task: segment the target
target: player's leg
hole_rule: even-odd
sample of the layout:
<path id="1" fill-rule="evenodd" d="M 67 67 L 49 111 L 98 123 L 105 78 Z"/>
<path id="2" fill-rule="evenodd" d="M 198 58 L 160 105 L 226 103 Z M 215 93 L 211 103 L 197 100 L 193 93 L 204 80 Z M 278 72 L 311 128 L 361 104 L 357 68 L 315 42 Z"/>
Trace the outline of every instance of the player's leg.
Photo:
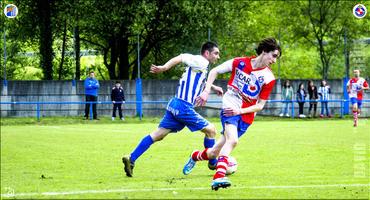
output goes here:
<path id="1" fill-rule="evenodd" d="M 189 128 L 192 132 L 199 131 L 203 132 L 205 135 L 203 142 L 204 147 L 207 148 L 211 148 L 215 145 L 215 140 L 216 130 L 214 125 L 208 121 L 198 113 L 196 112 L 191 104 L 183 103 L 182 108 L 178 110 L 180 111 L 176 116 L 177 120 L 182 123 Z M 188 161 L 188 162 L 183 169 L 183 173 L 186 175 L 189 174 L 195 165 L 195 161 L 191 159 L 191 156 Z M 210 169 L 213 169 L 217 162 L 216 158 L 209 160 L 209 165 Z"/>
<path id="2" fill-rule="evenodd" d="M 357 111 L 359 117 L 361 113 L 362 101 L 363 100 L 357 99 L 357 107 L 358 105 Z"/>
<path id="3" fill-rule="evenodd" d="M 203 141 L 204 147 L 205 149 L 210 148 L 211 148 L 215 145 L 215 141 L 216 129 L 214 125 L 210 123 L 210 124 L 203 129 L 201 130 L 204 134 L 205 132 L 204 143 Z M 216 167 L 217 162 L 216 158 L 210 158 L 208 162 L 208 165 L 209 169 L 214 170 Z"/>
<path id="4" fill-rule="evenodd" d="M 176 132 L 181 130 L 184 128 L 184 124 L 176 120 L 176 119 L 172 112 L 168 110 L 166 110 L 166 112 L 162 120 L 159 125 L 157 130 L 148 135 L 144 137 L 134 150 L 129 156 L 123 156 L 122 160 L 125 166 L 125 171 L 127 176 L 131 177 L 133 173 L 132 174 L 132 170 L 136 160 L 146 151 L 147 151 L 152 144 L 157 141 L 161 140 L 171 132 Z"/>
<path id="5" fill-rule="evenodd" d="M 124 170 L 126 174 L 126 176 L 131 177 L 132 177 L 133 173 L 133 168 L 135 164 L 135 161 L 145 152 L 149 149 L 152 144 L 156 142 L 161 140 L 168 135 L 171 131 L 170 129 L 158 128 L 158 129 L 143 138 L 134 150 L 129 156 L 125 156 L 121 159 L 124 165 Z"/>
<path id="6" fill-rule="evenodd" d="M 353 98 L 350 98 L 351 103 L 352 105 L 352 109 L 353 115 L 354 125 L 352 126 L 356 127 L 358 123 L 358 105 L 357 98 L 351 97 Z"/>
<path id="7" fill-rule="evenodd" d="M 182 118 L 183 121 L 186 126 L 192 131 L 201 130 L 205 135 L 203 142 L 204 147 L 207 151 L 208 148 L 212 148 L 215 144 L 215 140 L 216 130 L 214 125 L 210 123 L 202 117 L 197 113 L 192 114 L 194 115 L 195 120 L 191 119 L 193 117 Z M 190 156 L 188 160 L 183 169 L 183 174 L 186 175 L 190 174 L 196 163 L 196 160 L 192 159 L 192 155 L 194 151 Z M 208 160 L 208 166 L 211 170 L 215 169 L 215 168 L 217 161 L 215 158 L 211 159 L 207 159 L 209 158 L 204 156 L 200 158 L 202 159 L 200 160 Z M 188 113 L 191 113 L 190 109 Z M 205 151 L 203 155 L 206 155 Z"/>
<path id="8" fill-rule="evenodd" d="M 358 106 L 356 102 L 354 105 L 353 103 L 353 111 L 352 109 L 353 112 L 354 124 L 355 128 L 358 124 Z"/>
<path id="9" fill-rule="evenodd" d="M 227 161 L 228 156 L 230 155 L 232 151 L 237 145 L 239 140 L 238 139 L 238 127 L 233 124 L 227 124 L 229 123 L 225 124 L 225 130 L 224 134 L 225 138 L 225 142 L 219 154 L 218 160 L 220 161 L 221 160 L 219 159 L 224 160 L 220 163 L 217 164 L 217 170 L 215 174 L 214 179 L 224 177 L 226 172 L 226 171 Z M 226 162 L 226 163 L 221 163 L 224 162 Z"/>
<path id="10" fill-rule="evenodd" d="M 225 142 L 225 138 L 224 135 L 221 135 L 216 144 L 211 148 L 205 148 L 205 149 L 201 151 L 197 150 L 194 150 L 191 154 L 188 160 L 184 166 L 183 170 L 183 174 L 186 175 L 190 174 L 195 165 L 195 164 L 197 161 L 201 161 L 208 160 L 208 161 L 212 160 L 216 160 L 216 165 L 217 163 L 217 157 L 219 154 L 221 150 L 221 149 Z M 212 170 L 216 169 L 216 166 L 210 166 L 210 164 L 208 164 L 208 167 Z M 214 167 L 214 169 L 212 168 L 210 167 Z"/>
<path id="11" fill-rule="evenodd" d="M 221 117 L 221 119 L 224 129 L 223 133 L 225 137 L 225 141 L 219 153 L 218 161 L 215 175 L 214 175 L 211 187 L 214 190 L 218 190 L 219 187 L 223 188 L 231 186 L 231 183 L 225 175 L 226 173 L 226 168 L 228 165 L 228 157 L 231 153 L 238 143 L 238 139 L 245 133 L 250 125 L 246 123 L 242 120 L 240 114 L 239 116 L 227 117 Z"/>
<path id="12" fill-rule="evenodd" d="M 231 186 L 231 183 L 226 176 L 226 172 L 228 164 L 228 158 L 232 151 L 236 146 L 238 142 L 238 127 L 233 124 L 228 124 L 227 122 L 225 125 L 225 129 L 224 133 L 225 137 L 225 143 L 222 148 L 219 154 L 215 175 L 213 176 L 212 185 L 211 183 L 212 190 L 217 190 L 220 188 L 225 188 Z"/>

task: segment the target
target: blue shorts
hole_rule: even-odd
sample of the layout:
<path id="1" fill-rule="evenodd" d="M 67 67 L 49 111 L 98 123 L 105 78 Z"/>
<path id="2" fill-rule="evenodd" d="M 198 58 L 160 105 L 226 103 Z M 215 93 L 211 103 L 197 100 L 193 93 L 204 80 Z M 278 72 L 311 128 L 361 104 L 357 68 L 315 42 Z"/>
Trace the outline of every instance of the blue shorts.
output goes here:
<path id="1" fill-rule="evenodd" d="M 185 101 L 177 98 L 172 98 L 169 102 L 166 109 L 166 112 L 158 127 L 168 129 L 172 130 L 170 131 L 172 132 L 176 132 L 182 130 L 186 125 L 192 132 L 204 129 L 205 127 L 209 125 L 209 122 L 205 119 L 199 114 L 195 111 L 193 105 L 188 102 Z"/>
<path id="2" fill-rule="evenodd" d="M 247 130 L 250 125 L 250 124 L 244 122 L 242 119 L 241 115 L 231 116 L 232 117 L 227 117 L 223 115 L 223 111 L 221 111 L 220 116 L 223 129 L 221 133 L 224 134 L 225 127 L 225 123 L 232 124 L 236 126 L 238 131 L 238 138 L 240 138 Z"/>
<path id="3" fill-rule="evenodd" d="M 356 103 L 357 103 L 359 109 L 360 107 L 361 109 L 362 101 L 363 100 L 360 100 L 354 97 L 350 98 L 350 100 L 352 105 Z"/>

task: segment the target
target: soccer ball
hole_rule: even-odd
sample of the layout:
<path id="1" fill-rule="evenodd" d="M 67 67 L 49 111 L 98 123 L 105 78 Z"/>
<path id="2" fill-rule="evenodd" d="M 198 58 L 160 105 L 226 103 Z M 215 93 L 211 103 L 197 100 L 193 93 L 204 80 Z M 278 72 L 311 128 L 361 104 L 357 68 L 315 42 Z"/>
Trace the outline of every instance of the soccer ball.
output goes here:
<path id="1" fill-rule="evenodd" d="M 237 170 L 238 164 L 235 158 L 231 156 L 229 156 L 228 159 L 228 165 L 226 171 L 226 175 L 230 175 L 236 172 Z"/>

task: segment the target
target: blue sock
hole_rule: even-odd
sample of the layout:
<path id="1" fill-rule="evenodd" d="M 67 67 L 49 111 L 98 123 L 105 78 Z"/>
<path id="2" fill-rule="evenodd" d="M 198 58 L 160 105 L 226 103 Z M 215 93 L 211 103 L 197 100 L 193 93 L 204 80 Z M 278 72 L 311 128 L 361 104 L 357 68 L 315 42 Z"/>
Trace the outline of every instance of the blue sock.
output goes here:
<path id="1" fill-rule="evenodd" d="M 215 143 L 215 139 L 211 138 L 213 139 L 205 137 L 204 138 L 204 147 L 207 148 L 211 148 L 213 147 Z M 213 165 L 213 166 L 217 164 L 217 159 L 212 159 L 207 162 L 211 165 Z"/>
<path id="2" fill-rule="evenodd" d="M 212 148 L 213 147 L 215 143 L 215 139 L 206 137 L 204 137 L 204 147 L 207 148 Z"/>
<path id="3" fill-rule="evenodd" d="M 144 137 L 133 152 L 132 152 L 130 156 L 130 160 L 133 164 L 136 160 L 136 159 L 140 157 L 154 142 L 150 135 L 148 135 Z"/>

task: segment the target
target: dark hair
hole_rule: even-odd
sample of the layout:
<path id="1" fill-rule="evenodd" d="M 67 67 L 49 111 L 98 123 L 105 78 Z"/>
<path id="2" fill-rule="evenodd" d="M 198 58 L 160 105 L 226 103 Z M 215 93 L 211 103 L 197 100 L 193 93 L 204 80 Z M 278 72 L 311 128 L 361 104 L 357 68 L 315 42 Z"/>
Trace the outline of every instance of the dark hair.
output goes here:
<path id="1" fill-rule="evenodd" d="M 94 71 L 90 71 L 89 74 L 94 73 L 96 73 Z"/>
<path id="2" fill-rule="evenodd" d="M 321 82 L 320 86 L 323 87 L 324 87 L 323 81 L 324 83 L 324 80 L 327 85 L 327 82 L 324 78 Z"/>
<path id="3" fill-rule="evenodd" d="M 304 86 L 304 83 L 301 82 L 298 87 L 297 93 L 298 92 L 301 90 L 301 86 Z M 304 88 L 303 89 L 304 91 Z"/>
<path id="4" fill-rule="evenodd" d="M 259 55 L 263 52 L 267 52 L 266 53 L 271 51 L 278 50 L 279 52 L 279 56 L 280 58 L 282 54 L 281 49 L 279 45 L 275 39 L 273 38 L 264 38 L 259 44 L 256 50 L 257 55 Z"/>
<path id="5" fill-rule="evenodd" d="M 315 88 L 315 86 L 313 80 L 309 80 L 308 83 L 307 87 L 309 92 L 312 92 L 313 90 L 311 86 L 310 85 L 311 82 Z"/>
<path id="6" fill-rule="evenodd" d="M 116 81 L 115 84 L 119 83 L 120 84 L 122 83 L 120 81 Z"/>
<path id="7" fill-rule="evenodd" d="M 201 48 L 201 53 L 202 55 L 206 52 L 204 51 L 208 51 L 211 52 L 215 47 L 218 48 L 218 45 L 216 43 L 209 41 L 205 43 L 204 43 Z"/>
<path id="8" fill-rule="evenodd" d="M 283 84 L 283 86 L 284 88 L 291 87 L 290 82 L 289 80 L 285 80 Z M 287 83 L 289 83 L 289 86 L 287 86 Z"/>
<path id="9" fill-rule="evenodd" d="M 314 84 L 313 80 L 309 80 L 307 83 L 308 87 L 310 87 L 310 83 L 313 83 Z"/>

